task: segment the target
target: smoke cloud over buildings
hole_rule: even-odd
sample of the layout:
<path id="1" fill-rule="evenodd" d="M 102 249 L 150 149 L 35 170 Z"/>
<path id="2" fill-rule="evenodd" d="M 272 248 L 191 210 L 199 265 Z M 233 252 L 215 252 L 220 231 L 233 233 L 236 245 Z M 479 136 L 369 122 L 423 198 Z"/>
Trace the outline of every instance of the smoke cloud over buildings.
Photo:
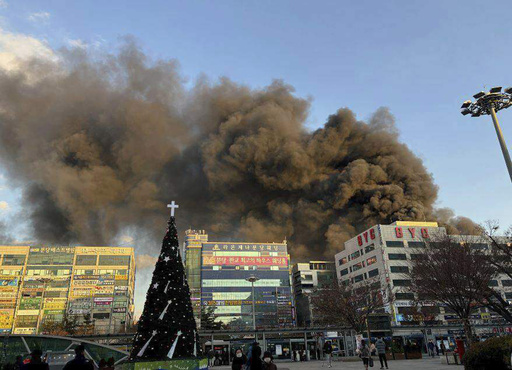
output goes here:
<path id="1" fill-rule="evenodd" d="M 263 89 L 253 89 L 226 79 L 213 83 L 204 78 L 188 89 L 175 61 L 151 60 L 132 42 L 128 41 L 115 54 L 103 55 L 82 49 L 54 52 L 51 58 L 36 58 L 18 61 L 15 70 L 0 69 L 0 159 L 13 185 L 21 187 L 27 213 L 35 238 L 41 242 L 54 243 L 109 244 L 128 232 L 134 237 L 133 245 L 154 244 L 156 252 L 165 228 L 167 203 L 174 199 L 180 206 L 177 219 L 181 230 L 190 227 L 204 229 L 218 238 L 259 242 L 289 240 L 291 253 L 297 258 L 329 258 L 343 247 L 343 242 L 367 226 L 399 220 L 436 220 L 437 188 L 430 173 L 406 145 L 399 142 L 393 117 L 386 108 L 379 108 L 368 122 L 359 121 L 349 109 L 343 108 L 332 114 L 322 128 L 310 133 L 305 127 L 310 102 L 296 96 L 292 87 L 281 81 L 275 81 Z M 443 214 L 444 222 L 449 223 L 454 216 Z"/>

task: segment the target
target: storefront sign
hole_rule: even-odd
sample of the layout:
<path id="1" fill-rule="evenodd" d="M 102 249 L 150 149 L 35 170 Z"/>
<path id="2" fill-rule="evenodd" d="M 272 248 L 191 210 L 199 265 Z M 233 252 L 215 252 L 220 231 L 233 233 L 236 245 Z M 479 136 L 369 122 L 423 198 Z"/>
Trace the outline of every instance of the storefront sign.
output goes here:
<path id="1" fill-rule="evenodd" d="M 221 266 L 225 265 L 237 266 L 288 266 L 288 259 L 285 257 L 253 257 L 221 256 L 213 256 L 215 257 L 204 256 L 203 261 L 203 265 L 216 265 Z"/>

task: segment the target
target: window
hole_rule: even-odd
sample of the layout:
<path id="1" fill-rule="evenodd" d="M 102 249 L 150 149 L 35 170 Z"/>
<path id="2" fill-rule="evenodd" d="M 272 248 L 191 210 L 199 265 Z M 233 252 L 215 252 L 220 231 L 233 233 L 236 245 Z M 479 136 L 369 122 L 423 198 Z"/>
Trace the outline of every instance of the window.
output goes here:
<path id="1" fill-rule="evenodd" d="M 407 243 L 410 248 L 425 248 L 425 244 L 424 242 L 414 241 L 411 241 Z"/>
<path id="2" fill-rule="evenodd" d="M 364 263 L 363 262 L 359 262 L 359 263 L 354 264 L 352 268 L 352 271 L 356 271 L 359 270 L 364 267 Z"/>
<path id="3" fill-rule="evenodd" d="M 339 265 L 342 265 L 347 263 L 348 262 L 348 258 L 346 257 L 344 257 L 339 260 Z"/>
<path id="4" fill-rule="evenodd" d="M 469 246 L 471 246 L 471 249 L 481 250 L 485 250 L 488 249 L 488 245 L 484 243 L 473 243 Z"/>
<path id="5" fill-rule="evenodd" d="M 95 255 L 77 255 L 76 260 L 76 265 L 96 265 L 97 260 L 97 256 Z"/>
<path id="6" fill-rule="evenodd" d="M 401 254 L 389 253 L 388 256 L 389 260 L 406 260 L 406 254 Z"/>
<path id="7" fill-rule="evenodd" d="M 393 273 L 407 273 L 409 272 L 409 268 L 406 266 L 390 266 L 390 271 Z"/>
<path id="8" fill-rule="evenodd" d="M 369 279 L 370 278 L 377 276 L 378 276 L 379 272 L 378 273 L 378 269 L 374 269 L 368 272 Z"/>
<path id="9" fill-rule="evenodd" d="M 365 253 L 368 253 L 374 250 L 375 250 L 375 248 L 374 244 L 371 244 L 365 247 Z"/>
<path id="10" fill-rule="evenodd" d="M 423 255 L 421 254 L 412 254 L 411 252 L 410 257 L 410 259 L 413 260 L 417 260 L 421 259 Z"/>
<path id="11" fill-rule="evenodd" d="M 340 271 L 340 276 L 344 276 L 348 274 L 348 269 L 344 269 Z"/>
<path id="12" fill-rule="evenodd" d="M 512 292 L 509 292 L 505 293 L 506 300 L 507 299 L 512 299 Z"/>
<path id="13" fill-rule="evenodd" d="M 387 241 L 386 243 L 387 247 L 404 247 L 404 243 L 401 241 Z"/>
<path id="14" fill-rule="evenodd" d="M 354 277 L 354 282 L 356 283 L 364 280 L 364 276 L 361 274 L 362 275 L 358 275 Z"/>
<path id="15" fill-rule="evenodd" d="M 129 265 L 130 263 L 130 256 L 107 255 L 106 255 L 100 255 L 99 258 L 99 265 L 117 266 L 118 265 Z"/>
<path id="16" fill-rule="evenodd" d="M 489 282 L 489 286 L 493 287 L 498 286 L 498 281 L 496 280 L 492 280 L 490 281 Z"/>
<path id="17" fill-rule="evenodd" d="M 396 279 L 394 280 L 393 281 L 393 285 L 398 287 L 399 286 L 410 286 L 411 284 L 411 280 L 403 279 Z"/>
<path id="18" fill-rule="evenodd" d="M 395 293 L 395 298 L 398 300 L 414 300 L 414 294 L 412 293 Z"/>
<path id="19" fill-rule="evenodd" d="M 15 265 L 19 266 L 20 265 L 24 265 L 25 261 L 25 255 L 15 255 L 5 254 L 3 258 L 3 265 Z"/>
<path id="20" fill-rule="evenodd" d="M 100 312 L 98 313 L 93 313 L 93 318 L 96 319 L 100 319 L 98 320 L 105 319 L 109 319 L 110 316 L 109 313 L 104 313 Z"/>
<path id="21" fill-rule="evenodd" d="M 512 280 L 502 280 L 502 285 L 505 286 L 512 286 Z"/>
<path id="22" fill-rule="evenodd" d="M 356 258 L 360 257 L 360 251 L 357 251 L 355 252 L 350 255 L 350 259 L 352 260 Z"/>
<path id="23" fill-rule="evenodd" d="M 367 266 L 369 266 L 377 262 L 376 256 L 374 256 L 369 258 L 365 261 L 367 262 Z"/>

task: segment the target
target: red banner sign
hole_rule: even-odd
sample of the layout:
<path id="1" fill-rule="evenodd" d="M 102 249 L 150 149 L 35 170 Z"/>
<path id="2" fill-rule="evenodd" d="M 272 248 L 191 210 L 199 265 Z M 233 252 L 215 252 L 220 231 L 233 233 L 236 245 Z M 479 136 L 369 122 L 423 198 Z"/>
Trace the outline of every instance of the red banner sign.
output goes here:
<path id="1" fill-rule="evenodd" d="M 229 256 L 205 256 L 203 263 L 205 265 L 238 265 L 261 266 L 287 266 L 288 262 L 286 257 L 251 257 Z"/>

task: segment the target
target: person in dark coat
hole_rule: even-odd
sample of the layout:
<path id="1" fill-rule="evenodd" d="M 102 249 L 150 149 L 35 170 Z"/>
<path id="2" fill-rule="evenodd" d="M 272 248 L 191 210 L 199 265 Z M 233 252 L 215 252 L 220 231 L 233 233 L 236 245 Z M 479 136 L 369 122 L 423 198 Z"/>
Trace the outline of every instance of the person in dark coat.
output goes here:
<path id="1" fill-rule="evenodd" d="M 262 362 L 261 358 L 262 352 L 261 348 L 257 342 L 254 342 L 251 348 L 252 348 L 251 351 L 250 370 L 262 370 Z"/>
<path id="2" fill-rule="evenodd" d="M 42 357 L 42 351 L 38 349 L 32 350 L 30 363 L 25 364 L 23 365 L 22 370 L 49 370 L 49 365 L 46 363 L 42 362 L 41 355 Z"/>
<path id="3" fill-rule="evenodd" d="M 263 370 L 277 370 L 277 366 L 273 363 L 273 358 L 270 352 L 268 351 L 267 350 L 264 354 L 263 359 Z"/>
<path id="4" fill-rule="evenodd" d="M 244 355 L 241 349 L 238 349 L 236 352 L 232 362 L 232 370 L 243 370 L 244 366 L 247 362 L 247 356 Z"/>
<path id="5" fill-rule="evenodd" d="M 94 366 L 92 362 L 85 358 L 85 347 L 82 345 L 80 345 L 75 348 L 75 351 L 76 355 L 74 359 L 70 361 L 64 366 L 63 370 L 94 370 Z"/>

